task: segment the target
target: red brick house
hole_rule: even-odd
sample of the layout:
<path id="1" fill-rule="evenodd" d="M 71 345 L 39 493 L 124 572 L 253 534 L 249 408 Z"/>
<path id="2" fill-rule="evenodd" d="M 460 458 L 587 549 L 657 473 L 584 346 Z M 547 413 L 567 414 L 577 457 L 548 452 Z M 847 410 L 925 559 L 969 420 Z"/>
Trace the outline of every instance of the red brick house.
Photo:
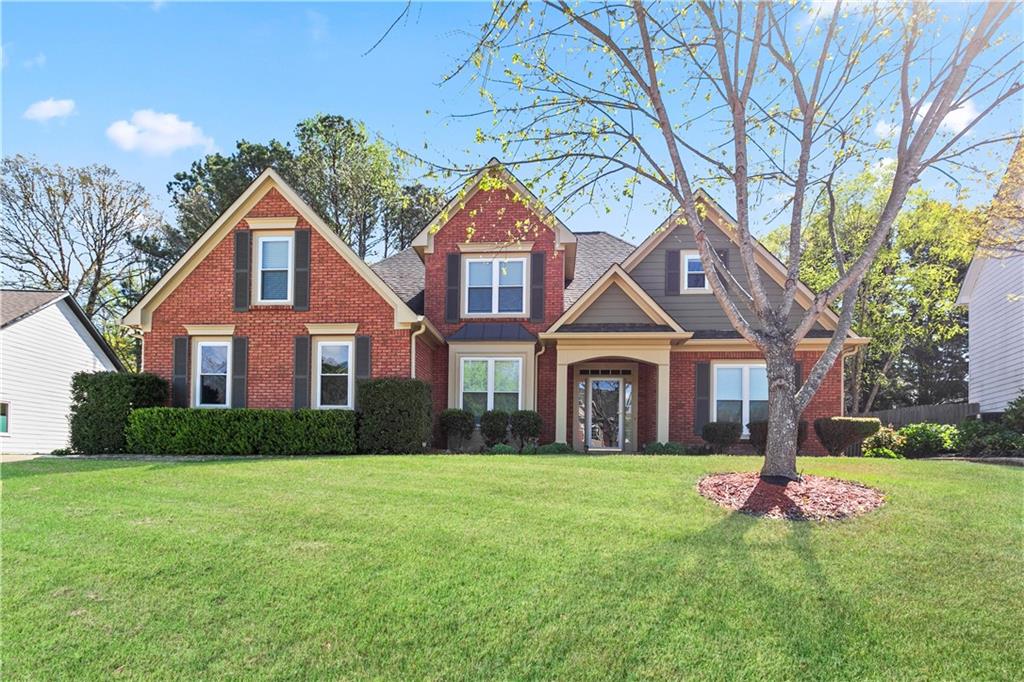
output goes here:
<path id="1" fill-rule="evenodd" d="M 638 247 L 603 232 L 571 232 L 504 168 L 494 161 L 458 193 L 408 249 L 371 266 L 362 261 L 273 170 L 265 171 L 183 256 L 123 320 L 143 333 L 143 368 L 171 381 L 173 406 L 350 409 L 356 406 L 356 378 L 392 376 L 421 378 L 431 384 L 436 411 L 459 406 L 477 413 L 487 409 L 536 409 L 544 421 L 543 441 L 566 441 L 579 450 L 636 451 L 649 441 L 700 442 L 700 427 L 709 420 L 751 421 L 767 415 L 767 387 L 761 355 L 734 332 L 706 282 L 691 231 L 670 219 Z M 740 260 L 730 217 L 704 194 L 709 237 L 726 265 Z M 805 414 L 806 419 L 842 414 L 842 370 L 837 362 Z M 836 318 L 830 311 L 798 349 L 801 373 L 807 372 L 835 329 Z M 785 268 L 760 245 L 757 262 L 769 276 L 770 295 L 780 295 Z M 808 306 L 812 294 L 802 286 L 797 301 Z M 847 349 L 867 341 L 850 335 Z M 821 452 L 813 438 L 807 449 Z"/>

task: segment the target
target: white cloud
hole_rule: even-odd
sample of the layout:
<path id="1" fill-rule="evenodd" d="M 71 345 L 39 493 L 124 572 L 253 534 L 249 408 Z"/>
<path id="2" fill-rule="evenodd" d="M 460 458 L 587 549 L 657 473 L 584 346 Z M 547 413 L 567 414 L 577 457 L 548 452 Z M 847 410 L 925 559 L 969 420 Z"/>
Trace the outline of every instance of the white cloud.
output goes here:
<path id="1" fill-rule="evenodd" d="M 24 61 L 23 64 L 24 68 L 28 69 L 41 68 L 45 66 L 47 61 L 46 55 L 44 53 L 40 52 L 30 59 Z"/>
<path id="2" fill-rule="evenodd" d="M 940 125 L 944 128 L 954 133 L 960 133 L 971 123 L 977 118 L 979 113 L 972 100 L 968 100 L 964 105 L 949 112 Z"/>
<path id="3" fill-rule="evenodd" d="M 22 115 L 25 119 L 43 122 L 56 118 L 64 118 L 71 115 L 75 110 L 75 102 L 71 99 L 65 99 L 57 100 L 53 98 L 38 101 L 30 105 Z"/>
<path id="4" fill-rule="evenodd" d="M 204 134 L 201 128 L 192 122 L 181 120 L 177 114 L 156 112 L 151 109 L 134 111 L 130 120 L 118 120 L 111 124 L 106 131 L 108 138 L 125 151 L 140 151 L 146 154 L 157 155 L 168 155 L 180 149 L 198 146 L 204 147 L 208 151 L 212 151 L 214 146 L 213 140 Z"/>
<path id="5" fill-rule="evenodd" d="M 879 120 L 874 127 L 874 131 L 877 136 L 882 139 L 888 139 L 894 136 L 898 129 L 897 125 L 891 122 L 883 120 Z"/>

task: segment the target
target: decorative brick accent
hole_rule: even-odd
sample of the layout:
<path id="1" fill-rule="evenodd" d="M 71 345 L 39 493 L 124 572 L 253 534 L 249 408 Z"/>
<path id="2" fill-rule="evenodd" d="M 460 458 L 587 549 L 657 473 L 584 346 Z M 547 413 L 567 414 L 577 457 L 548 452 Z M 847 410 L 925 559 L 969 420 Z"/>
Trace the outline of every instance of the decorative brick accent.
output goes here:
<path id="1" fill-rule="evenodd" d="M 258 408 L 291 408 L 293 403 L 293 336 L 307 334 L 306 323 L 358 323 L 358 334 L 372 336 L 372 376 L 409 376 L 410 350 L 410 330 L 394 330 L 393 307 L 315 230 L 311 230 L 310 309 L 301 313 L 284 306 L 255 306 L 246 312 L 234 312 L 232 299 L 233 231 L 249 229 L 243 218 L 233 229 L 153 312 L 152 330 L 145 334 L 143 358 L 144 369 L 171 379 L 172 336 L 186 334 L 185 324 L 235 324 L 235 335 L 249 337 L 248 406 Z M 299 217 L 297 228 L 311 227 L 279 192 L 272 190 L 249 211 L 248 217 Z M 190 361 L 189 378 L 193 374 Z"/>

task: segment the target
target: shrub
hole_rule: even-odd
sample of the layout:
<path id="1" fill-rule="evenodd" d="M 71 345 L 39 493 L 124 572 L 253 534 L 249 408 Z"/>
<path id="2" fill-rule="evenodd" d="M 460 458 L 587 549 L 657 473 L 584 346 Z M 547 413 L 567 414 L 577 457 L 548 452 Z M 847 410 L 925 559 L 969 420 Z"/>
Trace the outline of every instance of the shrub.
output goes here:
<path id="1" fill-rule="evenodd" d="M 546 444 L 537 446 L 534 450 L 534 454 L 542 455 L 563 454 L 569 454 L 575 452 L 568 444 L 559 442 L 553 442 Z"/>
<path id="2" fill-rule="evenodd" d="M 1024 391 L 1020 395 L 1008 404 L 1003 414 L 1002 419 L 1003 425 L 1009 429 L 1019 434 L 1024 434 Z"/>
<path id="3" fill-rule="evenodd" d="M 511 436 L 519 445 L 520 451 L 528 447 L 536 446 L 541 433 L 542 423 L 539 413 L 532 410 L 519 410 L 511 413 L 509 421 Z"/>
<path id="4" fill-rule="evenodd" d="M 653 455 L 683 455 L 690 454 L 686 446 L 679 442 L 652 442 L 645 444 L 642 450 L 644 454 Z"/>
<path id="5" fill-rule="evenodd" d="M 939 454 L 954 452 L 959 441 L 956 427 L 951 425 L 930 423 L 908 424 L 899 430 L 899 434 L 905 439 L 901 452 L 905 458 L 917 458 L 933 456 Z"/>
<path id="6" fill-rule="evenodd" d="M 875 434 L 864 440 L 863 453 L 864 457 L 889 458 L 894 459 L 903 458 L 902 452 L 906 441 L 905 437 L 890 425 L 881 427 Z"/>
<path id="7" fill-rule="evenodd" d="M 767 443 L 768 425 L 768 421 L 756 421 L 748 424 L 749 437 L 750 443 L 757 453 L 764 455 L 766 451 Z M 802 420 L 798 423 L 797 444 L 798 451 L 802 449 L 808 436 L 809 430 L 809 426 L 807 421 Z"/>
<path id="8" fill-rule="evenodd" d="M 503 411 L 494 410 L 484 412 L 481 417 L 480 422 L 481 435 L 483 436 L 485 443 L 488 447 L 504 442 L 508 436 L 509 414 Z"/>
<path id="9" fill-rule="evenodd" d="M 360 417 L 358 433 L 359 451 L 369 453 L 410 453 L 421 452 L 430 435 L 432 426 L 430 387 L 422 380 L 396 378 L 362 379 L 358 384 L 356 396 Z"/>
<path id="10" fill-rule="evenodd" d="M 487 451 L 490 454 L 517 454 L 517 449 L 510 445 L 503 443 L 498 443 L 491 446 Z"/>
<path id="11" fill-rule="evenodd" d="M 876 418 L 834 417 L 825 417 L 814 420 L 814 428 L 819 440 L 831 456 L 839 456 L 849 447 L 856 444 L 873 435 L 881 428 L 880 420 Z"/>
<path id="12" fill-rule="evenodd" d="M 738 442 L 742 431 L 741 424 L 733 422 L 708 422 L 703 427 L 702 436 L 705 441 L 719 452 L 724 452 L 730 447 Z"/>
<path id="13" fill-rule="evenodd" d="M 70 442 L 72 450 L 86 454 L 122 453 L 126 451 L 125 430 L 129 415 L 133 409 L 165 405 L 168 397 L 168 383 L 159 376 L 148 373 L 135 374 L 112 372 L 79 372 L 73 376 L 71 390 Z"/>
<path id="14" fill-rule="evenodd" d="M 65 457 L 73 454 L 73 451 L 69 448 L 58 448 L 51 451 L 50 455 L 53 456 Z"/>
<path id="15" fill-rule="evenodd" d="M 448 444 L 455 443 L 456 449 L 461 449 L 466 441 L 471 437 L 475 426 L 473 415 L 467 410 L 456 408 L 450 408 L 441 412 L 439 419 L 442 434 Z"/>
<path id="16" fill-rule="evenodd" d="M 140 454 L 173 455 L 268 455 L 349 454 L 356 450 L 356 414 L 348 410 L 301 410 L 233 409 L 227 410 L 159 407 L 134 410 L 129 417 L 126 435 L 129 449 Z"/>
<path id="17" fill-rule="evenodd" d="M 965 455 L 988 457 L 988 456 L 1024 456 L 1024 433 L 1017 432 L 1007 427 L 1004 423 L 996 422 L 987 422 L 977 419 L 971 419 L 965 421 L 959 426 L 954 450 Z"/>

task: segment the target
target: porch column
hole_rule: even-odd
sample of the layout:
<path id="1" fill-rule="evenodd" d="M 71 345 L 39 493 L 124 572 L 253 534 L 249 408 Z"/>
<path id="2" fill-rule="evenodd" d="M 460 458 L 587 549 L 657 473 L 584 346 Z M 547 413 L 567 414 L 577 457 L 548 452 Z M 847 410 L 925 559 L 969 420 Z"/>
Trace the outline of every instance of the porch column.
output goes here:
<path id="1" fill-rule="evenodd" d="M 670 383 L 670 366 L 668 362 L 660 362 L 658 366 L 657 395 L 657 440 L 664 443 L 669 441 L 669 418 L 670 396 L 669 381 Z"/>
<path id="2" fill-rule="evenodd" d="M 555 407 L 555 442 L 562 443 L 567 443 L 566 435 L 567 429 L 566 415 L 567 411 L 567 377 L 569 365 L 558 361 L 556 368 L 556 384 Z"/>

